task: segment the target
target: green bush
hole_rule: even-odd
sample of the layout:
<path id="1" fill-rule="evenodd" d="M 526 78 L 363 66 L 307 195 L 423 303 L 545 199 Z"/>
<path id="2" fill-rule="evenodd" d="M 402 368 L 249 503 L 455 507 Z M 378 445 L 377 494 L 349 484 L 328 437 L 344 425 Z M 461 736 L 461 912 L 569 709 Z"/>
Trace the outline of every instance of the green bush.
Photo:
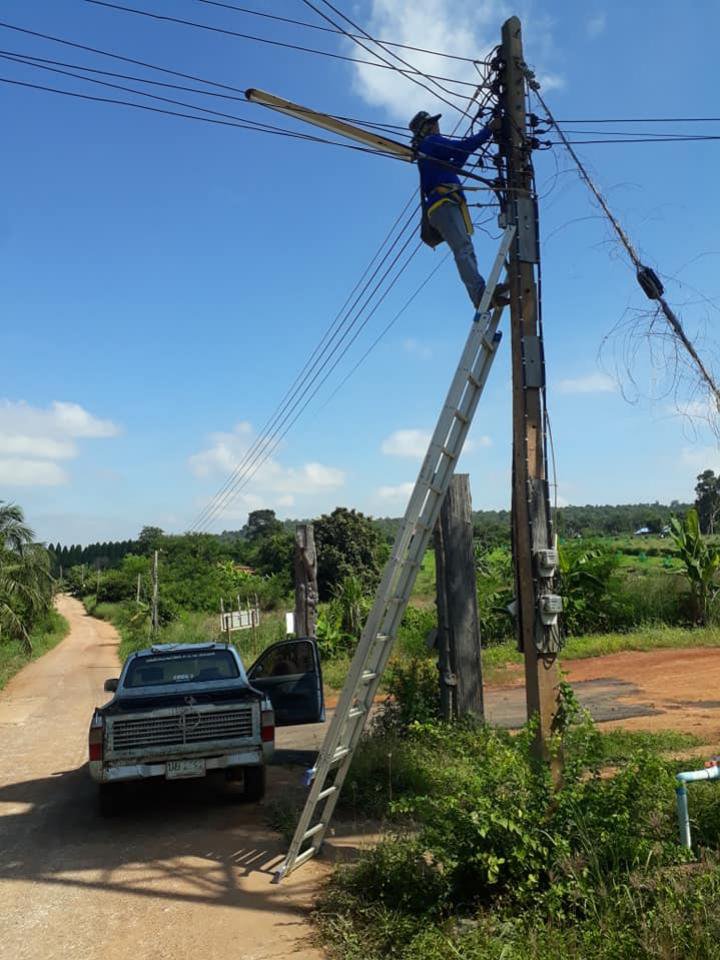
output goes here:
<path id="1" fill-rule="evenodd" d="M 714 958 L 720 923 L 720 876 L 712 863 L 687 873 L 683 865 L 688 853 L 678 845 L 674 803 L 674 774 L 678 767 L 648 750 L 622 750 L 627 760 L 610 776 L 600 774 L 607 750 L 595 728 L 586 720 L 574 727 L 563 782 L 556 790 L 531 756 L 532 726 L 515 736 L 485 727 L 414 724 L 403 734 L 377 733 L 362 744 L 348 778 L 357 811 L 391 817 L 397 832 L 357 863 L 336 873 L 319 906 L 320 926 L 342 957 L 432 960 L 443 957 L 550 960 L 560 957 L 664 960 L 678 957 Z M 693 793 L 694 832 L 701 843 L 717 847 L 720 831 L 720 793 L 710 785 Z"/>
<path id="2" fill-rule="evenodd" d="M 409 605 L 406 609 L 398 631 L 397 644 L 401 652 L 413 657 L 426 657 L 435 655 L 428 646 L 428 639 L 437 629 L 437 613 L 435 607 L 421 608 Z"/>
<path id="3" fill-rule="evenodd" d="M 409 659 L 396 658 L 391 660 L 385 675 L 385 688 L 389 696 L 379 720 L 384 729 L 404 730 L 417 723 L 429 723 L 440 719 L 439 681 L 437 664 L 430 659 L 413 657 Z"/>

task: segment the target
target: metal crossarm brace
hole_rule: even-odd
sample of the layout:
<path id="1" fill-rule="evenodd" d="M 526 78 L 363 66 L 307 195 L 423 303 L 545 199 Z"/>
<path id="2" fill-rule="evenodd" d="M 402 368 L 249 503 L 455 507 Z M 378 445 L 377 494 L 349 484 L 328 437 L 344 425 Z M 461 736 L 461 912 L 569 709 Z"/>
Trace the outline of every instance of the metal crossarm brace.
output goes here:
<path id="1" fill-rule="evenodd" d="M 388 660 L 421 563 L 490 370 L 500 339 L 498 328 L 503 306 L 491 308 L 494 293 L 515 232 L 515 226 L 506 228 L 478 310 L 421 468 L 352 663 L 336 709 L 314 767 L 306 775 L 310 791 L 285 859 L 273 876 L 275 883 L 318 853 Z"/>

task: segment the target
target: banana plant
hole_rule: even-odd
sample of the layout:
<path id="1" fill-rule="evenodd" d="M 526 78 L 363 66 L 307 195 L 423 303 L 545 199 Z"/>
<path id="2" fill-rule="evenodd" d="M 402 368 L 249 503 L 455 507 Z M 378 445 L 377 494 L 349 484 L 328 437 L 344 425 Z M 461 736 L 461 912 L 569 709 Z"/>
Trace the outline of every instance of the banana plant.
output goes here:
<path id="1" fill-rule="evenodd" d="M 670 521 L 671 534 L 679 557 L 684 564 L 690 584 L 694 620 L 703 625 L 707 623 L 719 592 L 718 573 L 720 569 L 720 549 L 713 545 L 708 544 L 701 534 L 698 514 L 696 508 L 690 508 L 683 521 L 673 516 Z"/>

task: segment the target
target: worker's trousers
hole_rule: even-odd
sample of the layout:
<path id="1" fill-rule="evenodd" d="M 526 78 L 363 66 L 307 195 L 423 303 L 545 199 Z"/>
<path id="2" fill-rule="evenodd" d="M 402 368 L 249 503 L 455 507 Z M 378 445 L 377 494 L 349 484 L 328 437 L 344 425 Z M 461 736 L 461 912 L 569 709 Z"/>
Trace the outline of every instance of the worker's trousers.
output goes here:
<path id="1" fill-rule="evenodd" d="M 485 288 L 485 281 L 479 272 L 475 253 L 471 238 L 467 230 L 461 207 L 453 202 L 444 202 L 429 213 L 428 217 L 432 226 L 439 232 L 453 253 L 459 274 L 467 290 L 473 305 L 477 308 Z"/>

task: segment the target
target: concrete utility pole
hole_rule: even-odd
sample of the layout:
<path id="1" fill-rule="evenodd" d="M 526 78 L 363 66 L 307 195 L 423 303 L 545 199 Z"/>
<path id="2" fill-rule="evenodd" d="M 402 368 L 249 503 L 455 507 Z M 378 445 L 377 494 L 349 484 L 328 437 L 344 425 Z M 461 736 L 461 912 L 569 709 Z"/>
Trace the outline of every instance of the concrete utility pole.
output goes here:
<path id="1" fill-rule="evenodd" d="M 156 636 L 159 628 L 158 603 L 158 596 L 159 592 L 158 581 L 158 552 L 156 549 L 154 553 L 152 571 L 152 595 L 151 622 L 153 640 Z"/>
<path id="2" fill-rule="evenodd" d="M 472 509 L 468 474 L 455 474 L 445 497 L 435 531 L 436 582 L 437 586 L 438 638 L 442 718 L 449 720 L 471 714 L 480 720 L 484 719 L 480 629 L 477 604 L 476 577 L 473 542 Z"/>
<path id="3" fill-rule="evenodd" d="M 548 748 L 558 704 L 559 676 L 556 657 L 559 646 L 557 619 L 558 602 L 553 593 L 552 582 L 556 560 L 551 551 L 554 545 L 551 523 L 545 457 L 544 400 L 545 374 L 543 348 L 538 322 L 538 299 L 536 273 L 540 258 L 537 202 L 533 195 L 532 166 L 526 115 L 526 89 L 527 69 L 523 55 L 521 27 L 518 17 L 512 17 L 502 27 L 501 78 L 504 113 L 503 144 L 508 195 L 506 214 L 508 223 L 515 223 L 517 231 L 510 253 L 508 275 L 510 290 L 513 407 L 513 461 L 512 522 L 519 646 L 525 657 L 527 716 L 539 715 L 538 750 L 543 759 L 551 760 Z M 559 760 L 553 760 L 554 774 L 559 775 Z"/>
<path id="4" fill-rule="evenodd" d="M 137 577 L 136 598 L 136 602 L 139 606 L 141 594 L 141 575 L 139 572 Z"/>
<path id="5" fill-rule="evenodd" d="M 295 532 L 295 636 L 300 637 L 315 637 L 318 599 L 317 568 L 317 558 L 314 540 L 314 529 L 312 524 L 299 524 Z"/>

